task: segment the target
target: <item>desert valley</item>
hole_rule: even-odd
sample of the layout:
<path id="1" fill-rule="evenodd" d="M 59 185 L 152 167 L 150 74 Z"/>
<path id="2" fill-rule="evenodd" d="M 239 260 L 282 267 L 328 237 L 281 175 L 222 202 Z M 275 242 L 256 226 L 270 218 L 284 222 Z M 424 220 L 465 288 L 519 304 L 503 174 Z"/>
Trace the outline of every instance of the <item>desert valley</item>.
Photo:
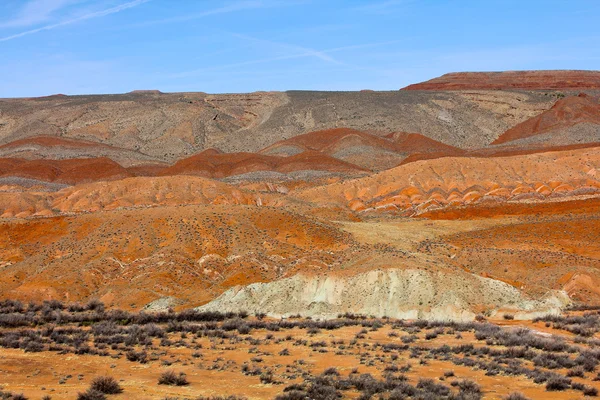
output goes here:
<path id="1" fill-rule="evenodd" d="M 258 92 L 241 94 L 174 93 L 146 90 L 110 95 L 87 95 L 0 99 L 0 399 L 64 399 L 140 398 L 181 399 L 370 399 L 568 399 L 596 396 L 600 387 L 600 94 L 600 71 L 557 70 L 484 73 L 452 73 L 394 91 L 323 92 L 319 91 Z"/>

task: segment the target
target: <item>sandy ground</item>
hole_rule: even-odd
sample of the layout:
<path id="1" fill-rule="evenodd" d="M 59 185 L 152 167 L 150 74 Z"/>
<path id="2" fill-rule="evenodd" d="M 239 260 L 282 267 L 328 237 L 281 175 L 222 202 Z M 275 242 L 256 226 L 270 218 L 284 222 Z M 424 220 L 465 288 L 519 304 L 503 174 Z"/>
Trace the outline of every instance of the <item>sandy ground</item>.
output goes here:
<path id="1" fill-rule="evenodd" d="M 310 343 L 340 341 L 347 344 L 363 329 L 358 325 L 308 335 L 306 330 L 297 328 L 271 332 L 263 330 L 252 331 L 252 338 L 263 339 L 258 345 L 244 342 L 233 343 L 229 340 L 188 337 L 183 341 L 203 346 L 200 350 L 174 346 L 164 347 L 155 342 L 151 357 L 156 359 L 145 364 L 128 361 L 117 352 L 111 357 L 66 354 L 62 355 L 55 352 L 28 353 L 14 349 L 0 349 L 0 370 L 3 390 L 21 392 L 34 399 L 49 394 L 54 399 L 72 399 L 76 393 L 86 390 L 94 377 L 102 375 L 112 376 L 120 382 L 125 392 L 110 398 L 130 399 L 156 399 L 172 396 L 191 398 L 201 395 L 241 395 L 251 399 L 269 399 L 281 392 L 287 383 L 301 382 L 299 371 L 317 375 L 333 365 L 344 377 L 357 367 L 360 373 L 369 373 L 379 378 L 385 366 L 411 364 L 411 369 L 405 374 L 414 385 L 421 378 L 432 378 L 442 383 L 444 371 L 453 371 L 456 377 L 446 378 L 448 382 L 455 379 L 470 379 L 482 386 L 484 398 L 499 399 L 516 390 L 533 399 L 549 398 L 558 399 L 580 398 L 580 391 L 546 392 L 544 387 L 520 376 L 486 376 L 485 371 L 456 365 L 449 361 L 430 359 L 426 365 L 421 365 L 419 359 L 411 358 L 408 351 L 391 352 L 398 357 L 390 360 L 390 354 L 373 345 L 391 343 L 402 344 L 401 338 L 408 334 L 397 330 L 398 336 L 390 336 L 392 329 L 388 324 L 375 331 L 368 330 L 359 341 L 360 346 L 348 347 L 341 355 L 329 348 L 327 353 L 322 353 L 307 345 L 293 344 L 298 339 L 303 339 Z M 418 339 L 410 346 L 436 347 L 446 344 L 450 346 L 471 343 L 481 347 L 485 343 L 475 340 L 472 332 L 463 332 L 461 339 L 451 334 L 443 334 L 432 340 L 424 340 L 424 332 L 417 333 Z M 243 363 L 273 370 L 276 379 L 283 379 L 285 384 L 262 384 L 258 376 L 243 375 L 240 368 Z M 183 387 L 158 386 L 157 380 L 160 373 L 167 370 L 186 373 L 190 385 Z M 496 321 L 500 326 L 523 327 L 569 337 L 540 323 L 516 321 Z M 600 389 L 600 383 L 591 381 L 592 374 L 587 374 L 586 379 L 573 378 Z M 286 379 L 286 371 L 296 371 L 296 379 Z M 169 334 L 170 340 L 179 340 L 180 334 Z M 282 349 L 288 349 L 290 355 L 279 355 Z M 363 359 L 375 360 L 375 364 L 365 363 Z"/>

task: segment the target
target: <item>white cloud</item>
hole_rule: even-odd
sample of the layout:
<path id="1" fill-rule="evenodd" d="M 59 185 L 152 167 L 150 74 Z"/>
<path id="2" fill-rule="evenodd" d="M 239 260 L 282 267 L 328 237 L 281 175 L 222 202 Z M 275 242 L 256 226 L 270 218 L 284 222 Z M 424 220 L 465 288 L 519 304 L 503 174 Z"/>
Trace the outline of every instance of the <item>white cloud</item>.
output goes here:
<path id="1" fill-rule="evenodd" d="M 281 1 L 265 0 L 243 0 L 232 2 L 219 7 L 198 12 L 166 18 L 141 22 L 130 25 L 127 27 L 141 27 L 164 24 L 176 23 L 195 20 L 215 15 L 232 13 L 247 10 L 269 8 L 292 6 L 298 4 L 303 4 L 305 1 L 297 0 L 296 1 L 290 0 Z"/>
<path id="2" fill-rule="evenodd" d="M 258 39 L 244 35 L 234 34 L 234 36 L 248 40 L 255 41 L 282 47 L 287 49 L 292 50 L 289 54 L 259 59 L 244 61 L 241 62 L 203 68 L 171 74 L 167 77 L 176 79 L 199 75 L 211 71 L 219 71 L 246 66 L 300 58 L 315 57 L 331 64 L 341 65 L 352 67 L 331 57 L 330 54 L 333 53 L 382 46 L 399 43 L 405 40 L 397 40 L 359 44 L 339 47 L 322 50 L 318 50 L 301 47 L 295 45 Z"/>
<path id="3" fill-rule="evenodd" d="M 135 7 L 147 2 L 151 0 L 134 0 L 129 2 L 125 3 L 106 9 L 90 13 L 74 18 L 47 25 L 37 28 L 0 38 L 0 42 L 11 40 L 32 34 L 57 28 L 71 24 L 95 18 L 103 17 L 108 15 L 117 13 L 121 11 Z"/>
<path id="4" fill-rule="evenodd" d="M 32 26 L 48 21 L 55 12 L 63 8 L 72 4 L 76 0 L 31 0 L 26 3 L 16 15 L 12 19 L 0 22 L 0 28 L 10 28 Z"/>
<path id="5" fill-rule="evenodd" d="M 299 56 L 312 56 L 328 62 L 335 63 L 339 62 L 324 52 L 320 51 L 310 48 L 300 46 L 293 44 L 268 40 L 252 37 L 247 35 L 239 34 L 232 34 L 233 36 L 244 40 L 277 47 L 294 51 L 295 52 L 299 52 Z"/>

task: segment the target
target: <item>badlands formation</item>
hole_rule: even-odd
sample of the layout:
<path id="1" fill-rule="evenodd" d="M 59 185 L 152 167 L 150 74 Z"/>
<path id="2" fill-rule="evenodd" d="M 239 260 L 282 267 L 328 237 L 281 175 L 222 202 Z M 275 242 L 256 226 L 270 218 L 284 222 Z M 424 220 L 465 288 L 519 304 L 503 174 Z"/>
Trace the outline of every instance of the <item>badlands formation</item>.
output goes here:
<path id="1" fill-rule="evenodd" d="M 245 94 L 167 93 L 144 91 L 113 95 L 56 96 L 0 100 L 0 296 L 5 299 L 78 301 L 101 300 L 110 308 L 140 309 L 188 309 L 264 312 L 272 316 L 302 315 L 330 318 L 346 311 L 383 317 L 466 320 L 480 314 L 492 317 L 507 312 L 522 319 L 558 312 L 569 304 L 600 303 L 600 71 L 528 71 L 520 72 L 450 74 L 394 92 L 261 92 Z"/>
<path id="2" fill-rule="evenodd" d="M 600 383 L 600 71 L 523 71 L 491 73 L 454 73 L 391 92 L 261 92 L 245 94 L 165 93 L 153 90 L 123 94 L 0 99 L 0 399 L 194 399 L 198 400 L 297 399 L 568 399 L 598 396 Z"/>

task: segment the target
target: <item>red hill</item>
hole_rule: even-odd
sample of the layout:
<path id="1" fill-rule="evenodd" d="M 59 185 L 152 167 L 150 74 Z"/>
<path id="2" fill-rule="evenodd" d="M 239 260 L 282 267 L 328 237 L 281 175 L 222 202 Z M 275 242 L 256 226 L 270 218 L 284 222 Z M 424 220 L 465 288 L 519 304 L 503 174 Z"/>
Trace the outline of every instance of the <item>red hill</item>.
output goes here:
<path id="1" fill-rule="evenodd" d="M 521 139 L 528 138 L 553 131 L 563 130 L 581 124 L 585 124 L 600 125 L 600 104 L 596 101 L 588 96 L 585 95 L 573 96 L 558 100 L 551 109 L 521 123 L 508 130 L 491 144 L 501 144 Z M 563 144 L 574 144 L 572 143 L 560 143 Z"/>
<path id="2" fill-rule="evenodd" d="M 547 89 L 600 89 L 600 71 L 566 70 L 544 70 L 539 71 L 516 71 L 494 72 L 465 72 L 449 73 L 427 81 L 407 86 L 401 90 L 492 90 L 515 89 L 532 89 L 536 90 Z"/>
<path id="3" fill-rule="evenodd" d="M 203 152 L 181 160 L 160 172 L 161 176 L 176 175 L 194 175 L 213 178 L 221 178 L 253 172 L 264 171 L 272 171 L 284 173 L 303 170 L 318 170 L 318 171 L 355 173 L 365 171 L 359 167 L 336 159 L 317 152 L 303 152 L 290 157 L 281 157 L 262 154 L 242 152 L 238 153 L 219 153 L 212 148 Z"/>
<path id="4" fill-rule="evenodd" d="M 458 155 L 464 152 L 459 149 L 415 133 L 395 132 L 383 137 L 348 128 L 337 128 L 312 132 L 278 142 L 260 152 L 266 154 L 288 156 L 305 151 L 318 151 L 338 159 L 376 171 L 383 170 L 397 166 L 407 158 L 417 154 L 429 154 L 429 158 L 435 155 Z"/>
<path id="5" fill-rule="evenodd" d="M 60 160 L 35 160 L 13 159 L 0 159 L 0 177 L 20 177 L 34 179 L 49 182 L 54 182 L 70 184 L 76 184 L 101 180 L 105 180 L 122 179 L 133 175 L 117 163 L 107 158 L 102 157 L 100 158 L 72 159 Z"/>

